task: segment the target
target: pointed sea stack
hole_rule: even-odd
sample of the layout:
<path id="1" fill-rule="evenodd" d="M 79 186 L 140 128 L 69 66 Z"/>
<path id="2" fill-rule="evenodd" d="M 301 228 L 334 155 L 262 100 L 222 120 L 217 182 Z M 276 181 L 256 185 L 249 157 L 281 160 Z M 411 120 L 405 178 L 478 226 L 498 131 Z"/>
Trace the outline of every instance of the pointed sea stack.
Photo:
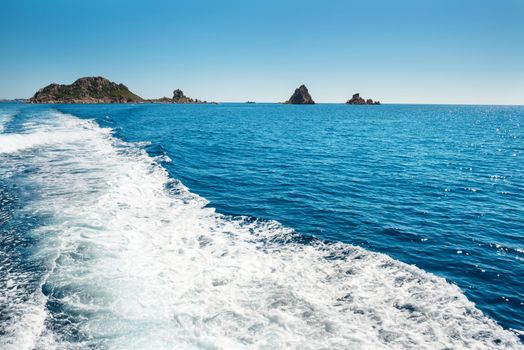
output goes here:
<path id="1" fill-rule="evenodd" d="M 309 93 L 308 90 L 305 85 L 301 85 L 299 88 L 298 87 L 288 101 L 284 102 L 287 104 L 315 104 L 315 103 Z"/>
<path id="2" fill-rule="evenodd" d="M 346 102 L 346 104 L 359 105 L 378 105 L 381 103 L 378 101 L 374 101 L 371 99 L 369 99 L 365 100 L 364 98 L 360 97 L 359 93 L 357 93 L 353 95 L 351 99 Z"/>

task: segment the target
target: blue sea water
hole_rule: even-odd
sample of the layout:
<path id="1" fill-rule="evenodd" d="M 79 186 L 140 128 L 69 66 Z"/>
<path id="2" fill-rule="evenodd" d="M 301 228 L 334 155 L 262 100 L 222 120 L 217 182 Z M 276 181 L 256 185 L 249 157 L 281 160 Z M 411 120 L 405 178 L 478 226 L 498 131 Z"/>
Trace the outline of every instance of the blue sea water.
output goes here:
<path id="1" fill-rule="evenodd" d="M 358 349 L 521 348 L 524 329 L 524 107 L 504 106 L 386 105 L 381 106 L 245 104 L 193 105 L 43 105 L 1 104 L 0 109 L 0 344 L 7 348 L 251 348 L 353 348 Z"/>

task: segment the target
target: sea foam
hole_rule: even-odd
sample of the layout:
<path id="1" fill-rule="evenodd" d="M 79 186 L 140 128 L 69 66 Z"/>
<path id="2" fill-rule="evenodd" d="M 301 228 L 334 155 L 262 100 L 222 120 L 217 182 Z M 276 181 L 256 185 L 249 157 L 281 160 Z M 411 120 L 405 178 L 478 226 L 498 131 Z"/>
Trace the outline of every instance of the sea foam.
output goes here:
<path id="1" fill-rule="evenodd" d="M 6 111 L 0 110 L 0 133 L 3 133 L 5 129 L 5 125 L 11 120 L 14 114 L 13 112 Z"/>
<path id="2" fill-rule="evenodd" d="M 9 298 L 4 300 L 19 317 L 14 317 L 0 341 L 2 349 L 106 348 L 111 349 L 232 349 L 255 348 L 340 349 L 522 349 L 517 337 L 485 316 L 453 285 L 440 278 L 386 256 L 346 244 L 315 241 L 303 244 L 297 234 L 277 222 L 221 215 L 208 205 L 206 200 L 191 192 L 181 183 L 170 178 L 165 170 L 139 147 L 114 138 L 109 129 L 101 128 L 94 122 L 55 112 L 50 112 L 38 118 L 38 123 L 26 124 L 23 134 L 0 135 L 1 159 L 13 173 L 23 161 L 26 188 L 35 192 L 35 198 L 22 209 L 47 219 L 30 233 L 40 238 L 34 256 L 48 263 L 39 288 L 29 299 Z M 20 283 L 13 275 L 13 284 Z"/>

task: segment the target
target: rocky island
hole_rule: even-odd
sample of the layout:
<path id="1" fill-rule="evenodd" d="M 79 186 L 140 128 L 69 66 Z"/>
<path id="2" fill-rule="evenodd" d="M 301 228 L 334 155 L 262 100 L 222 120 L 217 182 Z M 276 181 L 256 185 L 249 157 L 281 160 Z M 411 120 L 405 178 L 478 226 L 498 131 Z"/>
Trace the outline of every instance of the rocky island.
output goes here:
<path id="1" fill-rule="evenodd" d="M 315 104 L 305 85 L 301 85 L 300 87 L 295 90 L 293 94 L 288 101 L 284 102 L 287 104 Z"/>
<path id="2" fill-rule="evenodd" d="M 175 89 L 173 93 L 173 103 L 183 103 L 181 104 L 188 103 L 204 104 L 209 102 L 206 101 L 202 101 L 198 99 L 195 99 L 185 96 L 182 90 L 178 89 Z"/>
<path id="3" fill-rule="evenodd" d="M 150 103 L 164 103 L 170 104 L 168 103 L 177 104 L 206 104 L 210 103 L 212 104 L 216 104 L 216 102 L 209 102 L 191 98 L 186 96 L 185 95 L 182 90 L 178 89 L 177 89 L 173 91 L 173 96 L 172 98 L 164 97 L 157 99 L 153 99 L 145 100 L 145 102 Z"/>
<path id="4" fill-rule="evenodd" d="M 371 99 L 369 99 L 365 100 L 364 98 L 360 97 L 360 95 L 361 94 L 357 93 L 353 95 L 351 99 L 346 102 L 346 104 L 359 105 L 380 105 L 380 102 L 378 101 L 374 101 Z"/>
<path id="5" fill-rule="evenodd" d="M 173 98 L 164 97 L 157 99 L 144 99 L 130 91 L 125 85 L 115 83 L 103 77 L 88 77 L 80 78 L 70 85 L 53 83 L 39 90 L 28 102 L 38 104 L 92 104 L 115 103 L 162 103 L 169 104 L 173 103 L 188 104 L 202 104 L 209 102 L 190 98 L 185 96 L 181 89 L 176 89 L 173 94 Z"/>
<path id="6" fill-rule="evenodd" d="M 105 78 L 101 77 L 85 77 L 77 80 L 74 83 L 67 85 L 53 83 L 39 90 L 33 97 L 29 99 L 28 103 L 44 103 L 51 104 L 74 103 L 86 104 L 99 103 L 137 103 L 143 101 L 141 97 L 131 92 L 125 85 L 112 82 Z"/>

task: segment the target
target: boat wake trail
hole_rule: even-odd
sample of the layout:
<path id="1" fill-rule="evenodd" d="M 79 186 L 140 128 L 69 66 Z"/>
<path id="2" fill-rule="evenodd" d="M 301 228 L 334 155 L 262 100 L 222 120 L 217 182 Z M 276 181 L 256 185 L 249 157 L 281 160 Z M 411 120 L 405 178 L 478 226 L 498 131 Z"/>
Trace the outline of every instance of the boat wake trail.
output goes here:
<path id="1" fill-rule="evenodd" d="M 165 170 L 141 148 L 113 137 L 110 129 L 101 128 L 95 122 L 48 110 L 23 123 L 16 134 L 0 134 L 0 177 L 4 183 L 14 183 L 29 195 L 16 210 L 18 216 L 38 218 L 23 234 L 27 242 L 1 254 L 0 310 L 8 310 L 9 316 L 0 318 L 0 349 L 70 349 L 85 348 L 118 349 L 226 349 L 249 348 L 345 349 L 522 349 L 516 336 L 483 315 L 455 286 L 438 277 L 380 254 L 349 245 L 316 241 L 304 243 L 296 233 L 277 222 L 221 215 L 207 205 L 206 200 L 191 192 L 181 183 L 170 178 Z M 15 254 L 20 262 L 16 267 L 7 263 Z"/>

